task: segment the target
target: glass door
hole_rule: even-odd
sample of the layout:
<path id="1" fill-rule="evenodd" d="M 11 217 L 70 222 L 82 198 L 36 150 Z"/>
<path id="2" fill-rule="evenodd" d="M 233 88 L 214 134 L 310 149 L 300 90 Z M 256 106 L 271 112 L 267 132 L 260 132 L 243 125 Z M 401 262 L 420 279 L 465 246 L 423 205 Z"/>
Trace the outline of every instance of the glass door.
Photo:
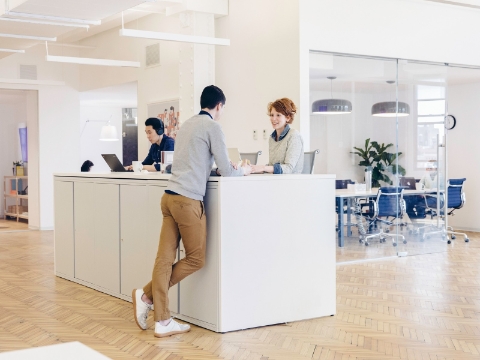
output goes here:
<path id="1" fill-rule="evenodd" d="M 399 148 L 405 160 L 405 167 L 403 172 L 399 172 L 397 180 L 403 194 L 404 211 L 403 232 L 398 228 L 398 234 L 402 240 L 398 247 L 398 255 L 404 256 L 446 251 L 448 243 L 445 218 L 447 166 L 446 165 L 446 155 L 447 133 L 445 127 L 445 121 L 447 113 L 447 74 L 449 69 L 445 66 L 398 60 L 398 102 L 399 113 L 397 120 L 399 140 Z M 405 114 L 401 113 L 404 108 Z"/>

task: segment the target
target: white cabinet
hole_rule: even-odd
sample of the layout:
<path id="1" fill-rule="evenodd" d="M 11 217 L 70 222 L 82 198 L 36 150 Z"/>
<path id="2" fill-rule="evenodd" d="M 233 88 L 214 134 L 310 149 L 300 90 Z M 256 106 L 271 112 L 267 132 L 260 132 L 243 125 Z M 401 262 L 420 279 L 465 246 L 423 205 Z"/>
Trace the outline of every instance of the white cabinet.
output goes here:
<path id="1" fill-rule="evenodd" d="M 74 220 L 73 211 L 74 211 L 73 202 L 73 182 L 55 181 L 55 196 L 54 200 L 55 212 L 55 243 L 54 247 L 55 253 L 55 272 L 64 276 L 70 277 L 74 278 L 74 228 L 73 224 Z"/>
<path id="2" fill-rule="evenodd" d="M 166 186 L 156 186 L 139 183 L 140 184 L 120 184 L 120 215 L 121 277 L 121 294 L 128 296 L 132 294 L 132 289 L 141 288 L 151 281 L 153 268 L 159 243 L 159 237 L 163 219 L 160 207 L 160 202 Z M 178 287 L 174 286 L 170 290 L 169 294 L 170 310 L 174 312 L 178 312 Z"/>
<path id="3" fill-rule="evenodd" d="M 74 187 L 75 248 L 75 277 L 79 279 L 96 285 L 100 288 L 120 293 L 120 263 L 119 226 L 119 185 L 88 182 L 77 182 Z"/>
<path id="4" fill-rule="evenodd" d="M 75 229 L 74 233 L 75 239 L 75 278 L 94 284 L 95 284 L 95 265 L 94 261 L 95 243 L 94 234 L 95 236 L 94 219 L 94 193 L 95 183 L 87 183 L 77 182 L 74 186 L 74 221 Z"/>
<path id="5" fill-rule="evenodd" d="M 205 211 L 207 218 L 207 235 L 206 256 L 205 267 L 182 280 L 180 284 L 180 305 L 179 312 L 186 318 L 193 319 L 209 325 L 216 328 L 218 321 L 218 294 L 219 256 L 219 222 L 216 220 L 220 217 L 217 184 L 207 186 L 207 192 L 205 198 Z"/>

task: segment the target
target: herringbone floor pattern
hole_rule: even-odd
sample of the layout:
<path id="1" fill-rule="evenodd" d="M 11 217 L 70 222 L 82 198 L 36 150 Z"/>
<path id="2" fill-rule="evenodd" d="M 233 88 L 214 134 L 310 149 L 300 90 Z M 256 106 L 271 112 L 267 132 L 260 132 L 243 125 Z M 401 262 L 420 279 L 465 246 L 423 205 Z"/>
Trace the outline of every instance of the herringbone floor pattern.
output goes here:
<path id="1" fill-rule="evenodd" d="M 154 339 L 152 330 L 141 332 L 133 322 L 131 304 L 54 276 L 53 271 L 53 232 L 21 232 L 0 234 L 0 352 L 76 340 L 114 359 L 269 359 L 320 359 L 324 360 L 391 359 L 437 360 L 444 359 L 480 359 L 480 235 L 470 234 L 471 241 L 468 245 L 460 241 L 451 245 L 447 252 L 349 265 L 337 266 L 337 316 L 218 335 L 195 326 L 190 333 L 165 339 Z M 312 273 L 312 285 L 316 277 Z"/>

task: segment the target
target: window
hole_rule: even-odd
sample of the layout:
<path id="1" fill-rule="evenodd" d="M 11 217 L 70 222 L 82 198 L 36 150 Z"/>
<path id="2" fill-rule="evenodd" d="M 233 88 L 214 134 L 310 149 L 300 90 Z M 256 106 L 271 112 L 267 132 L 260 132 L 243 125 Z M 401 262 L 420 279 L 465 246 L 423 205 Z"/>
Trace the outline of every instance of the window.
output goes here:
<path id="1" fill-rule="evenodd" d="M 445 106 L 445 88 L 442 86 L 434 86 L 418 85 L 417 90 L 417 168 L 425 169 L 426 163 L 430 160 L 436 160 L 437 156 L 437 136 L 443 137 L 445 130 L 444 126 Z"/>

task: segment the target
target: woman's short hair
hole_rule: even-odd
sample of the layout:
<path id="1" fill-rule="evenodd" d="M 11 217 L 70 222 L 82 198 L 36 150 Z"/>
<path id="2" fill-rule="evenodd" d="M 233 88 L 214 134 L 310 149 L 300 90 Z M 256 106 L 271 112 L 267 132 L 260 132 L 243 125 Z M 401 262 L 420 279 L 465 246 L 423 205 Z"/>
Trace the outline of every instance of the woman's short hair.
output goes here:
<path id="1" fill-rule="evenodd" d="M 279 113 L 283 114 L 284 116 L 288 118 L 287 123 L 290 124 L 293 122 L 295 114 L 296 114 L 297 110 L 296 106 L 293 101 L 288 98 L 282 98 L 269 103 L 267 107 L 268 111 L 268 115 L 270 115 L 272 110 L 273 109 L 274 109 Z"/>
<path id="2" fill-rule="evenodd" d="M 93 162 L 89 160 L 87 160 L 82 164 L 81 168 L 81 172 L 89 172 L 91 167 L 94 166 Z"/>

